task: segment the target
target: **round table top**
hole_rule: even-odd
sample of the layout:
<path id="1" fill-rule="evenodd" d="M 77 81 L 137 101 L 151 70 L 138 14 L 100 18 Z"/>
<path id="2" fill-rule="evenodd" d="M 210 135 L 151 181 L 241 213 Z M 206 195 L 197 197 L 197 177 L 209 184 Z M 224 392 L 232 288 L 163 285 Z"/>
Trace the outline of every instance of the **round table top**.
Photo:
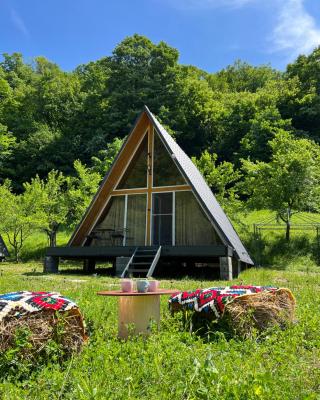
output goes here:
<path id="1" fill-rule="evenodd" d="M 107 296 L 141 296 L 170 295 L 180 292 L 180 290 L 176 289 L 158 289 L 157 291 L 151 292 L 139 292 L 135 291 L 131 292 L 124 292 L 120 290 L 106 291 L 101 291 L 97 292 L 98 295 Z"/>

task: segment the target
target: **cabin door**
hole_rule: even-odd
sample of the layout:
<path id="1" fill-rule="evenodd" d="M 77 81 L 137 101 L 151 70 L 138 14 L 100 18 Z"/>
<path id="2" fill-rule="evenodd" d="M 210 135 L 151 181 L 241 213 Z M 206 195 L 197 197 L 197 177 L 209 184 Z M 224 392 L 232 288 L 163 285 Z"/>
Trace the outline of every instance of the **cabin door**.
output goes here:
<path id="1" fill-rule="evenodd" d="M 173 208 L 174 210 L 173 201 L 173 192 L 166 192 L 164 193 L 153 193 L 152 208 L 152 245 L 173 245 Z"/>

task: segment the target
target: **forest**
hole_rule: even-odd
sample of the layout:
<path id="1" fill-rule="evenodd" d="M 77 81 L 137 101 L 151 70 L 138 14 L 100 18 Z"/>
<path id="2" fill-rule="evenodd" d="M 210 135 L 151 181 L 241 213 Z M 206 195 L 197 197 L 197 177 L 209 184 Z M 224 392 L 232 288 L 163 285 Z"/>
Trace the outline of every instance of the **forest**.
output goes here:
<path id="1" fill-rule="evenodd" d="M 320 48 L 315 49 L 310 55 L 301 55 L 283 71 L 274 70 L 270 65 L 253 66 L 238 60 L 220 71 L 211 73 L 190 65 L 179 64 L 179 51 L 162 41 L 157 44 L 138 34 L 126 38 L 116 46 L 111 55 L 79 66 L 73 72 L 65 72 L 56 64 L 41 56 L 25 63 L 22 53 L 4 54 L 0 66 L 0 199 L 2 211 L 1 231 L 10 232 L 12 244 L 17 251 L 23 230 L 27 233 L 35 224 L 47 233 L 51 244 L 55 246 L 55 236 L 59 226 L 76 224 L 81 216 L 142 108 L 145 104 L 168 129 L 188 155 L 192 157 L 230 217 L 236 219 L 238 207 L 267 208 L 275 211 L 280 219 L 287 223 L 287 239 L 289 240 L 290 219 L 295 211 L 318 211 L 320 200 Z M 23 215 L 22 221 L 13 220 L 12 215 Z"/>

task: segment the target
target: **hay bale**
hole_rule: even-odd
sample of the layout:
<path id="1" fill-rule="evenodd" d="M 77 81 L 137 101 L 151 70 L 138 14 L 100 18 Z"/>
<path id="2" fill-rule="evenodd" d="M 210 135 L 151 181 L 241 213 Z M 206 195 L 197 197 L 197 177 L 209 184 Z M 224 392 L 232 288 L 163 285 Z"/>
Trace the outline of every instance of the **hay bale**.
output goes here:
<path id="1" fill-rule="evenodd" d="M 0 354 L 18 346 L 20 355 L 25 359 L 32 361 L 46 351 L 46 346 L 54 342 L 63 359 L 76 352 L 79 352 L 87 338 L 84 325 L 83 319 L 79 309 L 74 303 L 57 293 L 37 292 L 17 292 L 4 295 L 0 295 Z M 16 344 L 19 337 L 20 343 Z"/>
<path id="2" fill-rule="evenodd" d="M 80 351 L 85 340 L 84 330 L 81 315 L 73 310 L 67 311 L 58 314 L 51 310 L 49 311 L 41 311 L 25 315 L 19 318 L 11 317 L 6 319 L 0 323 L 0 353 L 6 351 L 15 346 L 17 335 L 23 331 L 26 333 L 29 345 L 21 351 L 28 357 L 36 356 L 52 339 L 58 344 L 64 356 L 68 356 L 76 352 Z"/>
<path id="3" fill-rule="evenodd" d="M 256 331 L 261 332 L 269 328 L 276 326 L 284 328 L 294 321 L 295 304 L 295 300 L 290 290 L 282 288 L 274 291 L 264 291 L 259 293 L 243 295 L 235 298 L 225 306 L 223 318 L 234 333 L 244 338 L 251 337 Z"/>

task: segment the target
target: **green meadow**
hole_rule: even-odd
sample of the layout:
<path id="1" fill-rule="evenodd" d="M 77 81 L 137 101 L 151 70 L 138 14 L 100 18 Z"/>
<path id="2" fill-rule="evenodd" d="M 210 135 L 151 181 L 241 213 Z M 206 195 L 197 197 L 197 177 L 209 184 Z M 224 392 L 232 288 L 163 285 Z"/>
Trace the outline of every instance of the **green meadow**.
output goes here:
<path id="1" fill-rule="evenodd" d="M 161 328 L 146 339 L 139 337 L 124 342 L 117 339 L 117 299 L 98 297 L 96 291 L 118 288 L 118 280 L 110 277 L 69 274 L 68 266 L 64 266 L 62 272 L 56 276 L 40 274 L 41 265 L 34 263 L 20 265 L 3 263 L 1 267 L 0 293 L 21 290 L 55 290 L 75 300 L 82 310 L 90 332 L 90 338 L 82 352 L 62 364 L 52 361 L 45 364 L 23 366 L 23 374 L 19 378 L 19 366 L 12 365 L 12 373 L 8 372 L 0 378 L 0 399 L 202 399 L 318 399 L 320 395 L 320 321 L 319 317 L 320 297 L 320 272 L 311 272 L 301 264 L 288 270 L 260 269 L 253 268 L 242 273 L 233 283 L 265 285 L 272 284 L 291 289 L 297 300 L 296 323 L 286 330 L 272 330 L 263 337 L 257 336 L 247 340 L 233 338 L 213 324 L 206 334 L 191 333 L 184 328 L 179 313 L 173 318 L 168 311 L 167 298 L 161 299 Z M 185 278 L 177 281 L 163 280 L 160 285 L 165 288 L 190 289 L 207 286 L 224 285 L 226 282 L 192 280 Z"/>
<path id="2" fill-rule="evenodd" d="M 98 267 L 96 276 L 82 275 L 79 264 L 61 263 L 59 275 L 43 274 L 39 257 L 43 256 L 46 243 L 45 236 L 40 233 L 29 238 L 22 257 L 27 261 L 19 264 L 8 262 L 0 263 L 0 293 L 22 290 L 57 291 L 75 301 L 80 307 L 85 319 L 90 337 L 82 352 L 61 363 L 49 355 L 47 360 L 31 365 L 15 358 L 12 354 L 0 357 L 0 400 L 29 399 L 191 399 L 320 399 L 320 268 L 318 264 L 314 233 L 295 233 L 290 244 L 284 246 L 281 233 L 268 232 L 261 253 L 265 266 L 244 271 L 232 283 L 263 285 L 273 285 L 290 288 L 297 301 L 296 322 L 286 330 L 272 329 L 262 336 L 257 335 L 245 340 L 233 337 L 218 324 L 213 323 L 200 333 L 194 330 L 190 332 L 189 325 L 183 324 L 181 315 L 171 316 L 168 310 L 168 296 L 161 297 L 161 326 L 147 338 L 137 337 L 124 342 L 117 338 L 117 299 L 96 296 L 96 291 L 119 289 L 119 279 L 104 275 Z M 226 285 L 226 281 L 215 281 L 183 277 L 179 280 L 161 279 L 161 287 L 185 290 L 203 287 Z M 244 216 L 247 228 L 241 231 L 252 251 L 255 251 L 251 227 L 253 223 L 263 219 L 260 213 L 252 213 Z M 63 232 L 58 238 L 60 244 L 67 243 L 69 232 Z"/>

